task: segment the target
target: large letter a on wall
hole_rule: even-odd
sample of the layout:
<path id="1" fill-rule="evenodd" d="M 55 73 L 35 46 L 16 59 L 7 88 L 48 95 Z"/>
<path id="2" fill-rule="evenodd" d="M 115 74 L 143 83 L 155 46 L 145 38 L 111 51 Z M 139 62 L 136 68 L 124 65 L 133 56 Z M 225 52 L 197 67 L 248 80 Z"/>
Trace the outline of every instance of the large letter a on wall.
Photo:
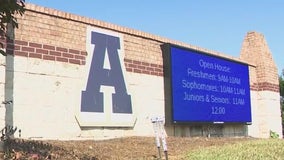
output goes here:
<path id="1" fill-rule="evenodd" d="M 120 48 L 120 38 L 114 36 L 96 32 L 91 32 L 91 43 L 96 47 L 94 47 L 92 59 L 88 79 L 86 89 L 86 91 L 82 91 L 81 108 L 81 112 L 105 112 L 104 108 L 106 107 L 104 101 L 112 101 L 112 113 L 132 113 L 131 99 L 130 95 L 128 95 L 122 69 L 120 60 L 118 51 Z M 103 89 L 103 87 L 109 88 L 109 89 Z M 110 90 L 114 87 L 114 91 Z M 107 68 L 105 63 L 108 64 Z M 109 97 L 106 95 L 111 95 Z M 112 99 L 105 99 L 110 98 Z"/>
<path id="2" fill-rule="evenodd" d="M 86 66 L 82 67 L 83 71 L 82 81 L 83 83 L 81 90 L 81 105 L 76 116 L 77 120 L 81 126 L 92 127 L 90 126 L 117 127 L 133 127 L 135 123 L 136 119 L 133 113 L 131 94 L 129 93 L 126 75 L 126 70 L 124 64 L 124 54 L 123 35 L 119 33 L 107 30 L 91 27 L 87 27 L 86 47 L 88 54 L 86 58 Z"/>

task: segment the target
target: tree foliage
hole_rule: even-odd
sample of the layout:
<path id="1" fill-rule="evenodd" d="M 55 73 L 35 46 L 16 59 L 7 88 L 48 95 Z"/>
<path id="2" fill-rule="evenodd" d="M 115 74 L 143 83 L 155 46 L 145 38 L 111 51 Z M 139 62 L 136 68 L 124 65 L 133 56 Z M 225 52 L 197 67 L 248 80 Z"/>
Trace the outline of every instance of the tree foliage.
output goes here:
<path id="1" fill-rule="evenodd" d="M 6 35 L 7 28 L 7 24 L 10 24 L 12 28 L 17 28 L 18 26 L 16 15 L 19 14 L 22 16 L 24 14 L 25 10 L 25 0 L 0 0 L 0 38 L 8 37 L 7 33 Z M 4 46 L 0 41 L 0 49 L 4 48 Z M 2 55 L 6 55 L 4 51 L 2 50 L 0 50 L 0 52 Z"/>
<path id="2" fill-rule="evenodd" d="M 282 71 L 282 75 L 279 76 L 279 84 L 280 92 L 280 96 L 284 97 L 284 68 Z"/>
<path id="3" fill-rule="evenodd" d="M 281 106 L 282 118 L 282 122 L 283 136 L 284 134 L 284 70 L 283 68 L 282 73 L 279 77 L 279 84 L 280 92 L 281 100 L 280 98 Z"/>

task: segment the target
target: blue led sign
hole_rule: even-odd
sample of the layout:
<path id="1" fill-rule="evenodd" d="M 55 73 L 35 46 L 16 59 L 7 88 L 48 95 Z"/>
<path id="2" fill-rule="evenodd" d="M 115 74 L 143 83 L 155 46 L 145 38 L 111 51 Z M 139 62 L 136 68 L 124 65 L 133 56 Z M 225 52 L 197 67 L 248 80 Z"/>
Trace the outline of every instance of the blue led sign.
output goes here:
<path id="1" fill-rule="evenodd" d="M 183 122 L 191 122 L 236 123 L 251 123 L 251 112 L 250 91 L 249 80 L 248 65 L 199 52 L 174 46 L 170 46 L 171 77 L 172 97 L 172 119 L 174 123 Z"/>

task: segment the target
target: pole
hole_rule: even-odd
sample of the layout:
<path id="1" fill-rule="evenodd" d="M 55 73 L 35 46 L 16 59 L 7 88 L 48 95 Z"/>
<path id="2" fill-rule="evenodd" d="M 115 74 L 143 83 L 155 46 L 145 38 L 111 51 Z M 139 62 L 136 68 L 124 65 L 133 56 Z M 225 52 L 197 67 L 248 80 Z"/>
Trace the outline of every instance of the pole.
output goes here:
<path id="1" fill-rule="evenodd" d="M 157 122 L 156 124 L 155 119 L 154 121 L 152 120 L 153 125 L 154 129 L 155 136 L 156 144 L 158 151 L 159 159 L 161 159 L 160 144 L 159 135 Z"/>
<path id="2" fill-rule="evenodd" d="M 156 143 L 158 151 L 159 157 L 160 160 L 161 158 L 161 150 L 160 152 L 161 144 L 160 139 L 161 139 L 164 152 L 165 156 L 165 159 L 168 160 L 167 144 L 166 141 L 166 135 L 165 131 L 164 126 L 165 121 L 164 118 L 158 117 L 153 117 L 155 118 L 151 118 L 151 120 L 153 124 L 155 136 Z"/>
<path id="3" fill-rule="evenodd" d="M 167 148 L 166 135 L 164 127 L 164 120 L 160 120 L 162 121 L 158 121 L 158 122 L 160 129 L 162 143 L 165 156 L 165 159 L 168 160 L 168 155 L 167 151 L 168 149 Z"/>

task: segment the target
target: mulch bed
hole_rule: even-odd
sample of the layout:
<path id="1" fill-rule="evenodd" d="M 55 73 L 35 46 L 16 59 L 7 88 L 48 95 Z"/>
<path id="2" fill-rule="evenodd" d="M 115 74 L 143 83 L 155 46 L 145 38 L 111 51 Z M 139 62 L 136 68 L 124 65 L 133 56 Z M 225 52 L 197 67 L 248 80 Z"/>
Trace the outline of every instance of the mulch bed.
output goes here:
<path id="1" fill-rule="evenodd" d="M 111 160 L 115 159 L 120 160 L 145 159 L 158 159 L 158 150 L 157 150 L 154 137 L 129 137 L 125 138 L 121 138 L 106 140 L 94 141 L 96 140 L 60 141 L 37 141 L 14 139 L 7 141 L 6 145 L 6 149 L 4 153 L 2 153 L 2 159 L 15 159 L 22 160 L 20 159 L 38 160 L 42 159 L 63 160 Z M 207 138 L 203 137 L 195 138 L 173 137 L 167 137 L 168 153 L 169 160 L 176 159 L 174 160 L 183 159 L 187 152 L 199 148 L 236 143 L 242 141 L 249 140 L 252 138 Z M 162 159 L 165 159 L 162 149 L 161 148 L 162 155 Z"/>

